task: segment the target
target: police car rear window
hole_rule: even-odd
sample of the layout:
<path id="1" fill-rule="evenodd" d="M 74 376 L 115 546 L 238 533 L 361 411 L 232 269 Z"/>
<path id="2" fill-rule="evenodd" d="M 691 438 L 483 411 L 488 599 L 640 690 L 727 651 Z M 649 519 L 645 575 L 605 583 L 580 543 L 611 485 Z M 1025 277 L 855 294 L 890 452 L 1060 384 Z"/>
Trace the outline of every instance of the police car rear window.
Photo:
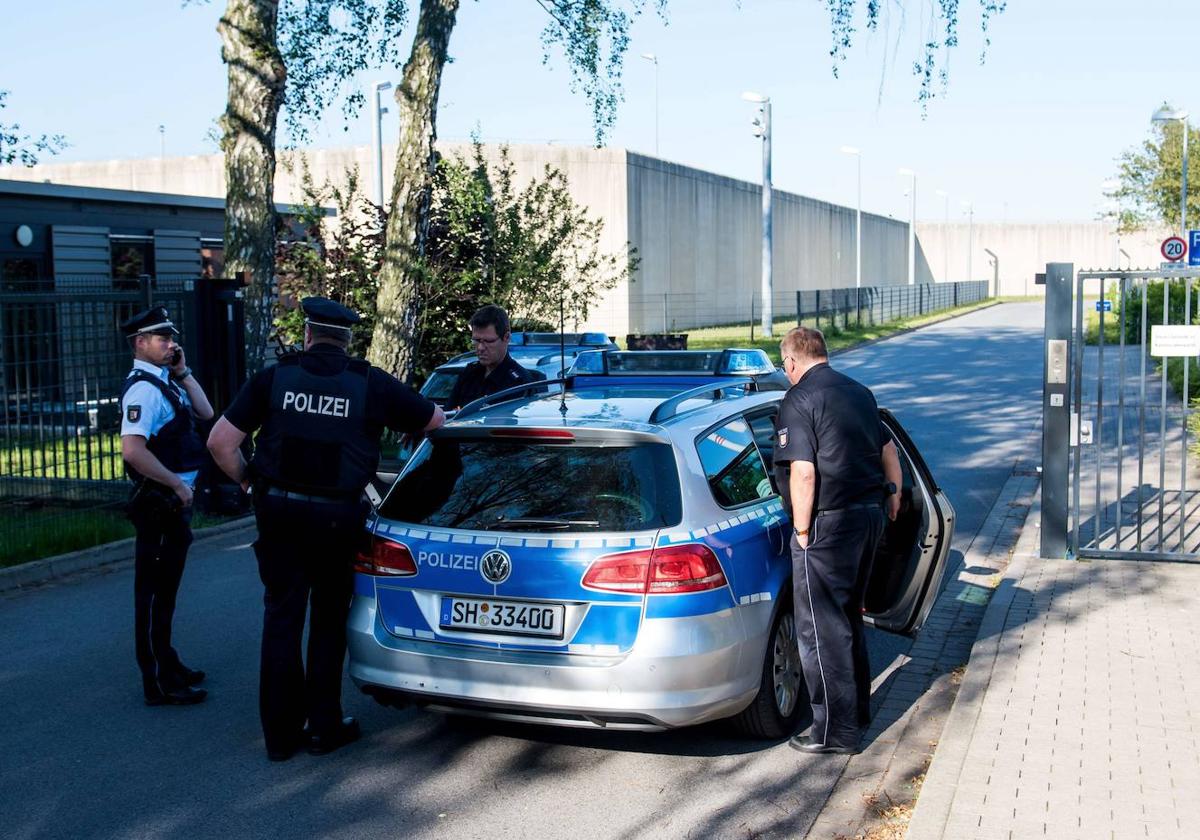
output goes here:
<path id="1" fill-rule="evenodd" d="M 448 528 L 549 533 L 635 531 L 674 526 L 681 520 L 679 481 L 672 449 L 666 444 L 647 443 L 618 446 L 558 445 L 479 439 L 442 439 L 420 450 L 380 507 L 381 515 L 394 521 Z"/>
<path id="2" fill-rule="evenodd" d="M 434 371 L 421 389 L 422 395 L 432 400 L 444 400 L 449 397 L 462 370 L 456 370 L 452 372 L 444 371 Z"/>

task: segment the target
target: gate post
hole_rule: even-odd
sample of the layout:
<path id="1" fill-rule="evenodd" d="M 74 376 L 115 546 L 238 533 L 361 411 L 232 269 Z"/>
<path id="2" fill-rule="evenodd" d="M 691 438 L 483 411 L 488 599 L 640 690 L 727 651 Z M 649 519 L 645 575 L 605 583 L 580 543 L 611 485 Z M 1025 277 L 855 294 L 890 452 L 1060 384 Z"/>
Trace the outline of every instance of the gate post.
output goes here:
<path id="1" fill-rule="evenodd" d="M 1065 558 L 1067 553 L 1069 481 L 1068 477 L 1070 420 L 1071 405 L 1069 396 L 1073 283 L 1073 263 L 1048 263 L 1046 270 L 1046 284 L 1044 328 L 1043 424 L 1041 494 L 1041 531 L 1040 556 L 1044 558 Z M 1082 348 L 1074 348 L 1074 352 L 1082 352 Z"/>

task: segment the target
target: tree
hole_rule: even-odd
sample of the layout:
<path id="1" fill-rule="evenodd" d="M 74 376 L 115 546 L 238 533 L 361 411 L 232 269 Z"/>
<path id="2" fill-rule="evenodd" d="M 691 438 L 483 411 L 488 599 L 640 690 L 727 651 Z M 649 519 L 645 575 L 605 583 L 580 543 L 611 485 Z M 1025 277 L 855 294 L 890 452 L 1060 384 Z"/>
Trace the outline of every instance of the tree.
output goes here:
<path id="1" fill-rule="evenodd" d="M 395 60 L 395 40 L 404 26 L 406 7 L 404 0 L 285 0 L 282 9 L 279 0 L 229 0 L 218 26 L 228 78 L 227 107 L 221 123 L 226 175 L 225 258 L 230 273 L 249 272 L 250 282 L 245 294 L 247 329 L 247 366 L 250 372 L 260 369 L 272 319 L 275 247 L 278 223 L 273 205 L 277 116 L 286 102 L 288 124 L 295 138 L 304 139 L 307 127 L 341 91 L 341 80 L 366 67 Z M 345 98 L 346 114 L 352 114 L 363 100 L 360 92 Z"/>
<path id="2" fill-rule="evenodd" d="M 44 134 L 36 137 L 22 132 L 20 125 L 16 123 L 8 124 L 0 122 L 0 165 L 19 163 L 24 166 L 31 167 L 37 164 L 41 154 L 56 154 L 68 145 L 63 135 L 48 136 Z M 0 112 L 6 107 L 5 100 L 11 91 L 0 89 Z"/>
<path id="3" fill-rule="evenodd" d="M 471 157 L 439 160 L 431 188 L 427 249 L 415 274 L 416 292 L 423 302 L 414 331 L 414 372 L 420 379 L 451 355 L 466 350 L 465 325 L 473 312 L 484 303 L 500 303 L 518 320 L 535 320 L 557 325 L 561 305 L 570 326 L 586 318 L 591 302 L 637 268 L 635 254 L 601 252 L 602 220 L 590 217 L 571 197 L 566 176 L 550 167 L 519 190 L 515 185 L 513 165 L 504 148 L 495 164 L 489 165 L 478 142 Z M 320 294 L 344 303 L 363 315 L 364 323 L 355 336 L 358 349 L 371 333 L 376 318 L 375 295 L 384 248 L 383 231 L 386 219 L 362 192 L 357 170 L 346 173 L 344 188 L 314 184 L 305 166 L 302 172 L 304 199 L 300 219 L 307 235 L 305 240 L 280 242 L 277 261 L 281 299 L 277 305 L 275 323 L 284 339 L 295 344 L 302 337 L 303 316 L 295 306 L 305 295 Z M 323 225 L 320 207 L 332 204 L 338 211 L 334 225 Z"/>
<path id="4" fill-rule="evenodd" d="M 1127 150 L 1118 158 L 1119 171 L 1115 188 L 1105 193 L 1114 205 L 1101 216 L 1116 221 L 1120 232 L 1128 232 L 1161 225 L 1174 230 L 1181 229 L 1180 208 L 1180 191 L 1182 180 L 1182 152 L 1183 124 L 1179 121 L 1153 124 L 1149 138 L 1138 147 Z M 1190 166 L 1186 194 L 1187 218 L 1200 222 L 1200 190 L 1195 186 L 1200 180 L 1195 170 L 1198 166 Z M 1200 132 L 1193 128 L 1188 133 L 1189 149 L 1200 149 Z"/>

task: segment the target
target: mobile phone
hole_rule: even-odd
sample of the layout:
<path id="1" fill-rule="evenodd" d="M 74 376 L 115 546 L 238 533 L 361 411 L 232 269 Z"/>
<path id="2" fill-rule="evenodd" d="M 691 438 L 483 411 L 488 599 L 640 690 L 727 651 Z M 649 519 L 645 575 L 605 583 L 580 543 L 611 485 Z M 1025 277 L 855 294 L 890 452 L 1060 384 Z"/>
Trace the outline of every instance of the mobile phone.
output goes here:
<path id="1" fill-rule="evenodd" d="M 177 347 L 173 352 L 171 357 L 169 366 L 173 366 L 178 364 L 182 356 L 182 349 Z"/>

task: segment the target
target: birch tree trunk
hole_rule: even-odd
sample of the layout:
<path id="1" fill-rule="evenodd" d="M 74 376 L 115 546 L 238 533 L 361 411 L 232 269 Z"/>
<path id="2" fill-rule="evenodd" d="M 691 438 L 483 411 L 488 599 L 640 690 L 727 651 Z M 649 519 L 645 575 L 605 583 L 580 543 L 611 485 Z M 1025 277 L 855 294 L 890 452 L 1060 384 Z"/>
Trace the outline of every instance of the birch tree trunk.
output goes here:
<path id="1" fill-rule="evenodd" d="M 245 291 L 247 372 L 251 375 L 261 369 L 272 320 L 272 312 L 277 221 L 273 196 L 274 189 L 276 123 L 285 88 L 286 68 L 277 45 L 278 0 L 230 0 L 217 28 L 222 41 L 222 60 L 227 65 L 228 85 L 227 109 L 221 120 L 226 182 L 225 233 L 224 237 L 226 276 L 247 270 L 251 281 Z"/>
<path id="2" fill-rule="evenodd" d="M 435 164 L 436 112 L 442 72 L 447 56 L 448 45 L 460 0 L 422 0 L 414 43 L 395 96 L 400 116 L 400 131 L 385 248 L 377 300 L 377 315 L 369 353 L 370 362 L 407 382 L 411 378 L 419 337 L 417 333 L 421 302 L 418 296 L 417 272 L 426 240 L 430 188 Z"/>

